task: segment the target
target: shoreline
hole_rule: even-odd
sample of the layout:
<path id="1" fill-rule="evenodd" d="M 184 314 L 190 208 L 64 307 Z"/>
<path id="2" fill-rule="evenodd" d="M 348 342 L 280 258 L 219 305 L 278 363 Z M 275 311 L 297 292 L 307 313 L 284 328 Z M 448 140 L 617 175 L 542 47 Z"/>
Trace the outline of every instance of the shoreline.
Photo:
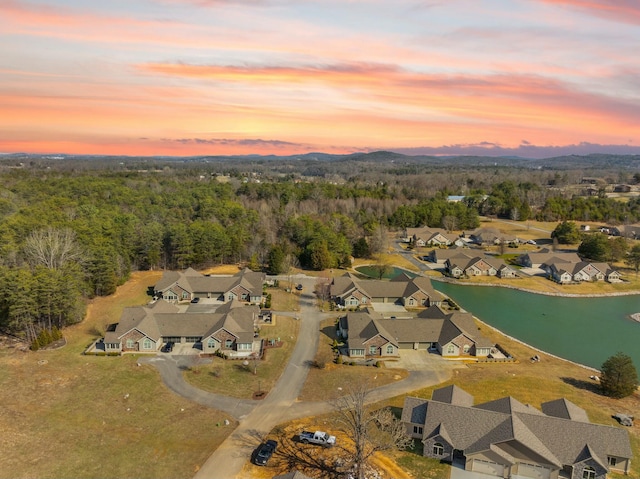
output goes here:
<path id="1" fill-rule="evenodd" d="M 588 293 L 583 294 L 571 293 L 563 293 L 547 292 L 513 286 L 513 285 L 494 283 L 469 283 L 457 280 L 453 278 L 443 277 L 426 276 L 431 280 L 463 286 L 499 287 L 535 294 L 550 296 L 573 298 L 598 298 L 616 296 L 627 296 L 640 295 L 640 291 L 635 291 L 615 292 L 598 294 Z"/>
<path id="2" fill-rule="evenodd" d="M 559 360 L 578 366 L 588 370 L 600 373 L 600 370 L 593 367 L 589 366 L 564 358 L 531 345 L 528 343 L 505 333 L 501 330 L 485 322 L 476 316 L 471 313 L 474 319 L 480 323 L 484 326 L 494 331 L 511 340 L 529 348 L 535 351 L 558 360 Z M 467 311 L 460 307 L 460 311 L 468 312 Z"/>

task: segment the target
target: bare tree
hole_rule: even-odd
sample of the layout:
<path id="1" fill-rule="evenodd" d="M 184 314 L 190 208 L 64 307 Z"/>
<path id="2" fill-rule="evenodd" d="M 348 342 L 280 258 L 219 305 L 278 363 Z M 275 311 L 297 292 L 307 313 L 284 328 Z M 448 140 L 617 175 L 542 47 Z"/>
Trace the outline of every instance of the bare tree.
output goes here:
<path id="1" fill-rule="evenodd" d="M 355 478 L 364 479 L 368 462 L 376 452 L 394 449 L 404 449 L 410 445 L 412 441 L 401 422 L 397 419 L 389 408 L 375 409 L 367 403 L 369 392 L 363 384 L 352 387 L 348 394 L 337 399 L 332 402 L 336 411 L 336 421 L 340 424 L 340 428 L 351 441 L 341 446 L 347 451 Z"/>
<path id="2" fill-rule="evenodd" d="M 370 240 L 370 247 L 372 254 L 387 253 L 389 245 L 387 228 L 383 225 L 378 225 L 374 231 Z"/>
<path id="3" fill-rule="evenodd" d="M 442 225 L 444 229 L 448 232 L 450 232 L 457 229 L 458 223 L 458 219 L 456 216 L 450 215 L 445 215 L 442 219 Z"/>
<path id="4" fill-rule="evenodd" d="M 82 259 L 82 252 L 77 243 L 75 232 L 69 228 L 59 229 L 48 227 L 48 228 L 35 231 L 30 234 L 25 243 L 25 253 L 29 261 L 33 265 L 43 265 L 48 268 L 56 270 L 61 268 L 64 264 L 70 261 L 78 261 Z"/>

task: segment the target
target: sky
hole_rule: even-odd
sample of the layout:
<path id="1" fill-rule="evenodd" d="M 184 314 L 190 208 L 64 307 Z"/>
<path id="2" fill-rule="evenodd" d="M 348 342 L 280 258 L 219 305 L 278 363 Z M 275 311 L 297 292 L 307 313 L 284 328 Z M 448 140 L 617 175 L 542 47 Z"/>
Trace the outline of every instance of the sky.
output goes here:
<path id="1" fill-rule="evenodd" d="M 104 2 L 81 0 L 0 0 L 0 153 L 194 156 L 198 155 L 344 153 L 386 150 L 409 154 L 547 157 L 568 154 L 611 153 L 640 154 L 640 0 L 111 0 Z"/>

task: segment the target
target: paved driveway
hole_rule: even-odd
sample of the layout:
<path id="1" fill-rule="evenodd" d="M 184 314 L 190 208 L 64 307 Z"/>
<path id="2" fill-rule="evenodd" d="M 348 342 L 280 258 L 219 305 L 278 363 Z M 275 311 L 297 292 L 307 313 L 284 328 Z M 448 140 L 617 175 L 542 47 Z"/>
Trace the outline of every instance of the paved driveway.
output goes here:
<path id="1" fill-rule="evenodd" d="M 405 369 L 409 371 L 442 370 L 450 371 L 455 368 L 465 367 L 457 362 L 446 360 L 436 353 L 431 353 L 423 349 L 421 350 L 399 350 L 400 358 L 396 361 L 386 361 L 387 367 Z"/>

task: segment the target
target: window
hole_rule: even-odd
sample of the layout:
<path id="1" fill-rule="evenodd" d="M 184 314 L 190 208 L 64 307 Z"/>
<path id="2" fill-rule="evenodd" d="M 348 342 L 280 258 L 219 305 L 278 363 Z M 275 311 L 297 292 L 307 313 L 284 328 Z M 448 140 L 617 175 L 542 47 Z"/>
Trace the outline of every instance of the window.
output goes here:
<path id="1" fill-rule="evenodd" d="M 152 349 L 152 343 L 150 339 L 149 338 L 145 338 L 143 342 L 143 349 L 148 350 Z"/>
<path id="2" fill-rule="evenodd" d="M 433 446 L 433 454 L 437 456 L 440 456 L 444 454 L 444 449 L 442 444 L 440 443 L 435 443 Z"/>
<path id="3" fill-rule="evenodd" d="M 215 348 L 216 344 L 216 341 L 212 338 L 210 338 L 207 343 L 207 347 L 211 349 Z"/>
<path id="4" fill-rule="evenodd" d="M 463 352 L 466 354 L 469 353 L 470 347 L 469 345 L 465 344 L 463 348 Z"/>
<path id="5" fill-rule="evenodd" d="M 185 291 L 183 291 L 182 294 L 182 298 L 184 299 L 188 299 L 189 297 L 189 293 Z"/>
<path id="6" fill-rule="evenodd" d="M 589 466 L 587 466 L 583 471 L 582 478 L 585 479 L 595 479 L 596 477 L 596 473 L 595 469 Z"/>
<path id="7" fill-rule="evenodd" d="M 351 349 L 350 352 L 350 356 L 364 356 L 364 349 Z"/>
<path id="8" fill-rule="evenodd" d="M 225 340 L 225 347 L 227 348 L 231 348 L 233 345 L 233 341 L 232 339 L 229 339 Z"/>
<path id="9" fill-rule="evenodd" d="M 369 349 L 369 354 L 371 355 L 375 355 L 377 352 L 377 347 L 375 346 L 370 346 Z"/>
<path id="10" fill-rule="evenodd" d="M 127 339 L 126 343 L 126 347 L 129 349 L 135 348 L 134 347 L 135 342 L 131 339 Z"/>
<path id="11" fill-rule="evenodd" d="M 453 344 L 449 344 L 447 348 L 447 354 L 454 354 L 455 352 L 455 346 Z"/>
<path id="12" fill-rule="evenodd" d="M 386 350 L 387 354 L 393 354 L 394 350 L 394 349 L 393 345 L 387 345 L 387 346 Z"/>
<path id="13" fill-rule="evenodd" d="M 423 433 L 423 427 L 421 426 L 414 426 L 413 429 L 413 433 L 416 434 L 422 435 Z"/>
<path id="14" fill-rule="evenodd" d="M 608 465 L 611 466 L 616 466 L 617 462 L 617 458 L 608 456 L 610 457 L 606 458 L 608 459 Z"/>

